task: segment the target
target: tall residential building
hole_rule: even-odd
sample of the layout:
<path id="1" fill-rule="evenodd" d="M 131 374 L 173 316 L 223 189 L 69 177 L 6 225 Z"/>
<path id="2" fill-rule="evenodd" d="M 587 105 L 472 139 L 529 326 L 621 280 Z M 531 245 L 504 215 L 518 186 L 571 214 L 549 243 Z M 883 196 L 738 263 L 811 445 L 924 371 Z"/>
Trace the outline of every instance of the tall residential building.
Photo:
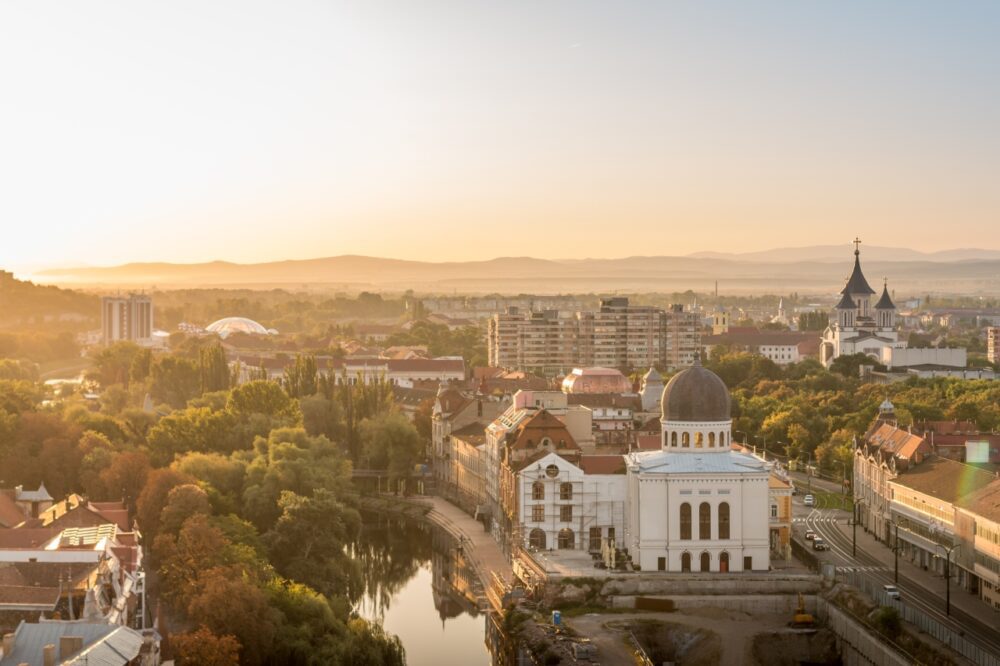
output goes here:
<path id="1" fill-rule="evenodd" d="M 118 341 L 131 341 L 141 343 L 151 343 L 153 333 L 153 306 L 151 296 L 139 294 L 129 294 L 128 297 L 102 297 L 102 339 L 105 344 L 111 344 Z"/>
<path id="2" fill-rule="evenodd" d="M 629 369 L 658 365 L 673 368 L 690 366 L 700 345 L 701 322 L 697 313 L 684 310 L 683 306 L 676 305 L 667 310 L 658 307 L 630 305 L 627 298 L 603 298 L 599 310 L 564 314 L 553 310 L 524 312 L 513 307 L 495 315 L 489 320 L 488 335 L 489 358 L 490 366 L 546 372 L 567 372 L 574 367 L 603 367 Z"/>
<path id="3" fill-rule="evenodd" d="M 987 329 L 987 342 L 988 360 L 992 363 L 1000 363 L 1000 327 L 991 327 Z"/>

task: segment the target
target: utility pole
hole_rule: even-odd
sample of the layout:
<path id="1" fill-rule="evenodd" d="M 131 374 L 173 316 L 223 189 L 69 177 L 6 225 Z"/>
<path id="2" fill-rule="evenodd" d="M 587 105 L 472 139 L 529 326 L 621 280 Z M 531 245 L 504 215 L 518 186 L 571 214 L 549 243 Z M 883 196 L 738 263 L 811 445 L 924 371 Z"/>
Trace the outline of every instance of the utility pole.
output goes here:
<path id="1" fill-rule="evenodd" d="M 859 500 L 855 502 L 853 509 L 852 532 L 852 557 L 856 559 L 856 535 L 859 511 L 860 507 L 864 505 L 864 500 Z"/>
<path id="2" fill-rule="evenodd" d="M 955 544 L 949 548 L 941 544 L 936 545 L 946 551 L 946 564 L 945 568 L 946 588 L 946 616 L 950 616 L 950 558 L 952 551 L 960 547 L 962 544 Z"/>

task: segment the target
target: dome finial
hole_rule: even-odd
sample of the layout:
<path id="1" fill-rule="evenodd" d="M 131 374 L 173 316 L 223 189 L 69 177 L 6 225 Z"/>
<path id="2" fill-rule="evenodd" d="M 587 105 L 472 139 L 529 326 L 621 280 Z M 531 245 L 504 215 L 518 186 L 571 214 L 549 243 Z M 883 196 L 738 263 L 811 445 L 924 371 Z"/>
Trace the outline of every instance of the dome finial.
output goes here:
<path id="1" fill-rule="evenodd" d="M 861 243 L 862 242 L 858 236 L 857 235 L 855 241 L 853 241 L 856 247 L 855 252 L 855 256 L 859 256 L 860 252 L 859 248 Z"/>

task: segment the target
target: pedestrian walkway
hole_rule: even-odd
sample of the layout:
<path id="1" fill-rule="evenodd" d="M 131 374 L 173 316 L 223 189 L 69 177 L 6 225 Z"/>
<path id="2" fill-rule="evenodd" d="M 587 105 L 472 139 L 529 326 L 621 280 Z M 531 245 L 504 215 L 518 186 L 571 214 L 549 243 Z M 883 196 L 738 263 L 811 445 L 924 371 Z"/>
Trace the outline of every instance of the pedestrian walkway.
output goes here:
<path id="1" fill-rule="evenodd" d="M 1000 612 L 994 610 L 976 596 L 960 587 L 953 578 L 951 585 L 951 605 L 990 626 L 1000 630 Z M 943 609 L 945 596 L 945 582 L 943 577 L 913 564 L 904 557 L 899 557 L 899 577 L 908 579 L 931 593 L 939 596 Z M 894 553 L 886 544 L 875 539 L 873 535 L 864 531 L 859 525 L 857 532 L 857 543 L 859 551 L 863 551 L 881 562 L 885 571 L 894 572 Z M 852 527 L 846 520 L 835 524 L 849 541 L 853 532 Z"/>
<path id="2" fill-rule="evenodd" d="M 471 561 L 479 576 L 484 590 L 488 591 L 496 589 L 496 581 L 494 575 L 499 578 L 503 585 L 510 585 L 514 580 L 512 568 L 506 557 L 493 537 L 484 529 L 483 525 L 461 509 L 440 497 L 428 496 L 419 498 L 421 502 L 428 504 L 432 507 L 426 518 L 446 530 L 461 544 L 466 555 Z"/>
<path id="3" fill-rule="evenodd" d="M 874 566 L 837 566 L 836 569 L 837 573 L 844 572 L 883 572 L 892 571 L 888 567 Z"/>

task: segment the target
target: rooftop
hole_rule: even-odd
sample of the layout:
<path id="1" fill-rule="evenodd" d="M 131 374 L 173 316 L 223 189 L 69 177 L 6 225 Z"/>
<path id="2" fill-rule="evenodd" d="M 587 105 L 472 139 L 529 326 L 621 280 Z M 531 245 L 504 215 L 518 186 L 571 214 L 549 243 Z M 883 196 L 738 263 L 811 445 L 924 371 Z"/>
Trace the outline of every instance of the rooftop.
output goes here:
<path id="1" fill-rule="evenodd" d="M 731 450 L 724 450 L 706 454 L 678 453 L 667 451 L 638 452 L 627 455 L 629 466 L 636 466 L 638 472 L 645 473 L 697 474 L 706 473 L 742 474 L 747 473 L 768 473 L 766 463 L 750 455 Z"/>
<path id="2" fill-rule="evenodd" d="M 937 456 L 931 456 L 921 464 L 913 467 L 889 482 L 949 503 L 957 503 L 960 499 L 993 483 L 998 478 L 994 473 L 980 467 L 963 463 Z"/>

